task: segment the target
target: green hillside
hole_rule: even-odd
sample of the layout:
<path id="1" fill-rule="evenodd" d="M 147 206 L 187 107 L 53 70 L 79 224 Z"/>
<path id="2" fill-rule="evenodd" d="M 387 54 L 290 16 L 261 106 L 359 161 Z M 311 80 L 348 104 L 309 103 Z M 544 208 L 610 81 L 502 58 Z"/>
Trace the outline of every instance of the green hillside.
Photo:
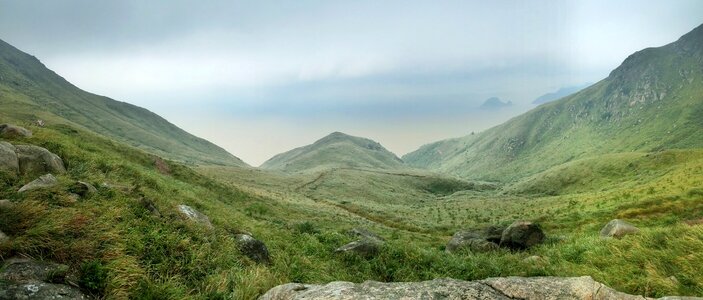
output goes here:
<path id="1" fill-rule="evenodd" d="M 155 114 L 143 108 L 86 92 L 78 88 L 47 68 L 36 58 L 23 52 L 0 40 L 0 119 L 26 124 L 42 119 L 49 123 L 62 123 L 75 125 L 126 143 L 133 146 L 164 157 L 186 162 L 204 164 L 245 165 L 243 162 L 216 145 L 188 133 Z"/>
<path id="2" fill-rule="evenodd" d="M 286 172 L 317 171 L 332 168 L 338 168 L 342 167 L 353 168 L 388 169 L 396 169 L 405 167 L 403 161 L 376 142 L 368 139 L 352 136 L 339 132 L 335 132 L 309 145 L 276 155 L 261 165 L 261 169 L 274 170 L 281 170 Z"/>
<path id="3" fill-rule="evenodd" d="M 699 26 L 675 42 L 662 47 L 645 49 L 631 55 L 605 79 L 575 94 L 554 102 L 542 105 L 505 123 L 478 134 L 429 144 L 402 157 L 408 165 L 454 174 L 464 178 L 509 181 L 543 171 L 550 167 L 576 159 L 610 153 L 627 152 L 646 152 L 667 149 L 679 149 L 703 147 L 703 91 L 703 26 Z"/>

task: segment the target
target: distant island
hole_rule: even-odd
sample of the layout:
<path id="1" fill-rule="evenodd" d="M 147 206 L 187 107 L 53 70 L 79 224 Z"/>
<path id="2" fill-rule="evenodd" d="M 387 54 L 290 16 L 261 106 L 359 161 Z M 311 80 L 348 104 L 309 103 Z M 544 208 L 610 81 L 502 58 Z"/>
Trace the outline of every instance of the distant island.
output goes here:
<path id="1" fill-rule="evenodd" d="M 512 106 L 512 102 L 510 101 L 502 101 L 500 98 L 496 97 L 493 97 L 486 99 L 482 105 L 480 107 L 481 109 L 490 110 L 498 109 L 506 107 Z"/>

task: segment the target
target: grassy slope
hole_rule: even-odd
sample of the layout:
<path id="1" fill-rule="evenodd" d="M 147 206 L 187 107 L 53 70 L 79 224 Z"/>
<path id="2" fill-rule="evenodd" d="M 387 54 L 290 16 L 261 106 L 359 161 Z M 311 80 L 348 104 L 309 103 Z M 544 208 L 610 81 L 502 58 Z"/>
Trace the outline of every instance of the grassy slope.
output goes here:
<path id="1" fill-rule="evenodd" d="M 534 174 L 556 165 L 576 159 L 602 154 L 634 151 L 645 152 L 662 149 L 703 147 L 703 98 L 703 27 L 699 27 L 676 42 L 663 47 L 645 49 L 632 55 L 606 79 L 562 100 L 542 105 L 503 124 L 478 134 L 426 145 L 402 158 L 411 165 L 454 174 L 467 178 L 508 181 Z"/>
<path id="2" fill-rule="evenodd" d="M 82 91 L 47 68 L 36 58 L 20 51 L 0 40 L 0 117 L 17 119 L 22 124 L 32 122 L 39 118 L 51 123 L 59 123 L 72 124 L 127 143 L 158 155 L 186 162 L 233 165 L 245 165 L 242 161 L 215 145 L 203 139 L 193 136 L 146 109 Z"/>
<path id="3" fill-rule="evenodd" d="M 10 198 L 16 206 L 0 213 L 0 229 L 13 239 L 0 245 L 0 258 L 22 255 L 53 260 L 71 265 L 80 278 L 91 278 L 96 269 L 80 269 L 91 262 L 107 272 L 98 291 L 109 298 L 138 297 L 157 299 L 212 298 L 252 299 L 275 285 L 286 282 L 325 282 L 339 280 L 411 281 L 445 277 L 468 279 L 513 275 L 550 275 L 567 276 L 588 274 L 623 291 L 653 295 L 676 294 L 703 294 L 703 276 L 695 266 L 703 264 L 703 226 L 694 224 L 703 217 L 702 189 L 703 167 L 700 160 L 693 159 L 647 181 L 603 191 L 545 197 L 504 196 L 487 191 L 450 192 L 474 187 L 463 181 L 408 174 L 357 170 L 338 170 L 313 186 L 317 174 L 288 175 L 235 167 L 214 167 L 201 169 L 207 178 L 178 163 L 169 162 L 171 175 L 160 174 L 154 167 L 154 157 L 135 149 L 65 125 L 52 124 L 45 128 L 33 127 L 34 137 L 14 142 L 43 145 L 64 158 L 69 172 L 58 177 L 63 185 L 51 190 L 20 194 L 14 192 L 31 177 L 1 180 L 0 198 Z M 518 218 L 539 220 L 552 238 L 549 243 L 526 252 L 466 253 L 444 254 L 444 245 L 454 230 L 478 225 L 506 223 Z M 332 250 L 354 239 L 344 232 L 355 225 L 370 228 L 389 240 L 378 257 L 368 260 L 352 255 L 335 255 Z M 270 266 L 257 265 L 242 256 L 234 243 L 233 232 L 248 230 L 267 243 L 274 261 Z M 596 236 L 600 227 L 612 217 L 625 217 L 643 228 L 642 234 L 621 240 L 603 241 Z M 118 188 L 100 188 L 98 194 L 89 199 L 72 201 L 66 187 L 74 180 L 83 180 L 98 185 L 105 181 Z M 216 227 L 211 231 L 182 219 L 175 210 L 178 204 L 188 204 L 208 215 Z M 142 197 L 153 200 L 163 217 L 152 217 L 138 200 Z M 540 267 L 521 261 L 529 255 L 549 256 L 549 263 Z M 398 217 L 395 223 L 373 218 L 376 212 Z M 358 206 L 344 206 L 344 201 L 357 201 Z M 666 278 L 676 275 L 678 286 Z M 361 186 L 369 191 L 358 195 Z"/>
<path id="4" fill-rule="evenodd" d="M 339 132 L 335 132 L 309 145 L 291 150 L 277 155 L 262 164 L 261 168 L 271 170 L 280 170 L 288 172 L 315 171 L 337 167 L 388 169 L 394 169 L 403 168 L 403 162 L 396 156 L 384 148 L 378 143 L 368 139 L 350 136 Z"/>

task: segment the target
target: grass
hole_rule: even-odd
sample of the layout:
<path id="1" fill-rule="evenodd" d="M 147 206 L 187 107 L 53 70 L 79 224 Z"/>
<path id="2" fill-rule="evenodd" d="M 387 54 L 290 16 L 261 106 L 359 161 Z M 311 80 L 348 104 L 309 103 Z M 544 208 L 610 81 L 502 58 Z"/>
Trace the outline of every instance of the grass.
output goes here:
<path id="1" fill-rule="evenodd" d="M 505 194 L 511 185 L 498 190 L 493 186 L 424 173 L 382 172 L 366 170 L 336 169 L 321 176 L 317 174 L 288 175 L 236 167 L 202 167 L 197 172 L 179 163 L 164 161 L 170 173 L 163 174 L 163 167 L 152 155 L 66 125 L 51 125 L 46 128 L 34 128 L 34 137 L 10 142 L 38 144 L 62 156 L 69 172 L 59 176 L 60 187 L 21 194 L 14 192 L 33 176 L 4 179 L 0 195 L 16 204 L 12 209 L 0 212 L 0 229 L 13 238 L 0 246 L 0 257 L 26 256 L 66 263 L 84 289 L 107 299 L 135 298 L 156 299 L 252 299 L 278 284 L 289 282 L 323 283 L 338 280 L 412 281 L 448 277 L 468 280 L 507 275 L 531 276 L 542 275 L 568 276 L 589 275 L 622 291 L 657 296 L 668 294 L 703 295 L 703 275 L 694 267 L 703 263 L 702 225 L 686 225 L 688 221 L 702 219 L 701 178 L 700 152 L 671 152 L 673 158 L 660 161 L 669 168 L 652 167 L 622 177 L 630 181 L 604 189 L 566 189 L 554 196 L 524 193 Z M 449 254 L 442 251 L 451 234 L 460 228 L 510 222 L 516 219 L 538 220 L 550 235 L 549 243 L 524 252 L 465 253 Z M 336 248 L 355 239 L 346 230 L 356 226 L 372 229 L 388 241 L 378 256 L 370 259 L 333 253 Z M 255 264 L 238 251 L 233 234 L 247 230 L 266 243 L 273 257 L 271 266 Z M 643 229 L 641 234 L 620 240 L 602 240 L 596 235 L 603 224 L 615 217 L 626 218 Z M 211 230 L 187 221 L 175 210 L 178 204 L 187 204 L 208 215 L 215 227 Z M 72 200 L 69 191 L 72 181 L 87 181 L 98 187 L 98 193 L 89 199 Z M 535 265 L 522 260 L 532 254 L 548 258 L 547 264 Z M 142 204 L 147 197 L 162 214 L 156 217 Z M 632 158 L 648 160 L 645 153 Z"/>

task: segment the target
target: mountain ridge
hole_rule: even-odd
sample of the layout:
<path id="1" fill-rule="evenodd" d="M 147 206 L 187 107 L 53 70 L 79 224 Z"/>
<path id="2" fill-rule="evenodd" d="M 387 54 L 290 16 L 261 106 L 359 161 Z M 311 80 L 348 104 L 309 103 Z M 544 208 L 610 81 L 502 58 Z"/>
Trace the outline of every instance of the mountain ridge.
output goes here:
<path id="1" fill-rule="evenodd" d="M 608 153 L 636 151 L 655 151 L 663 149 L 703 147 L 703 138 L 698 134 L 703 128 L 703 105 L 701 99 L 703 87 L 703 26 L 699 26 L 676 41 L 665 46 L 640 50 L 631 55 L 606 78 L 576 94 L 540 106 L 497 126 L 476 135 L 434 142 L 402 157 L 411 166 L 454 174 L 463 178 L 508 181 L 540 172 L 552 166 L 579 158 Z"/>
<path id="2" fill-rule="evenodd" d="M 241 160 L 219 147 L 204 139 L 195 136 L 178 127 L 155 113 L 141 107 L 84 91 L 77 87 L 55 72 L 49 69 L 37 58 L 20 50 L 4 41 L 0 40 L 0 98 L 3 111 L 16 111 L 12 114 L 0 113 L 3 119 L 28 123 L 41 117 L 55 123 L 68 123 L 115 139 L 146 151 L 171 159 L 192 163 L 216 164 L 246 166 Z"/>

